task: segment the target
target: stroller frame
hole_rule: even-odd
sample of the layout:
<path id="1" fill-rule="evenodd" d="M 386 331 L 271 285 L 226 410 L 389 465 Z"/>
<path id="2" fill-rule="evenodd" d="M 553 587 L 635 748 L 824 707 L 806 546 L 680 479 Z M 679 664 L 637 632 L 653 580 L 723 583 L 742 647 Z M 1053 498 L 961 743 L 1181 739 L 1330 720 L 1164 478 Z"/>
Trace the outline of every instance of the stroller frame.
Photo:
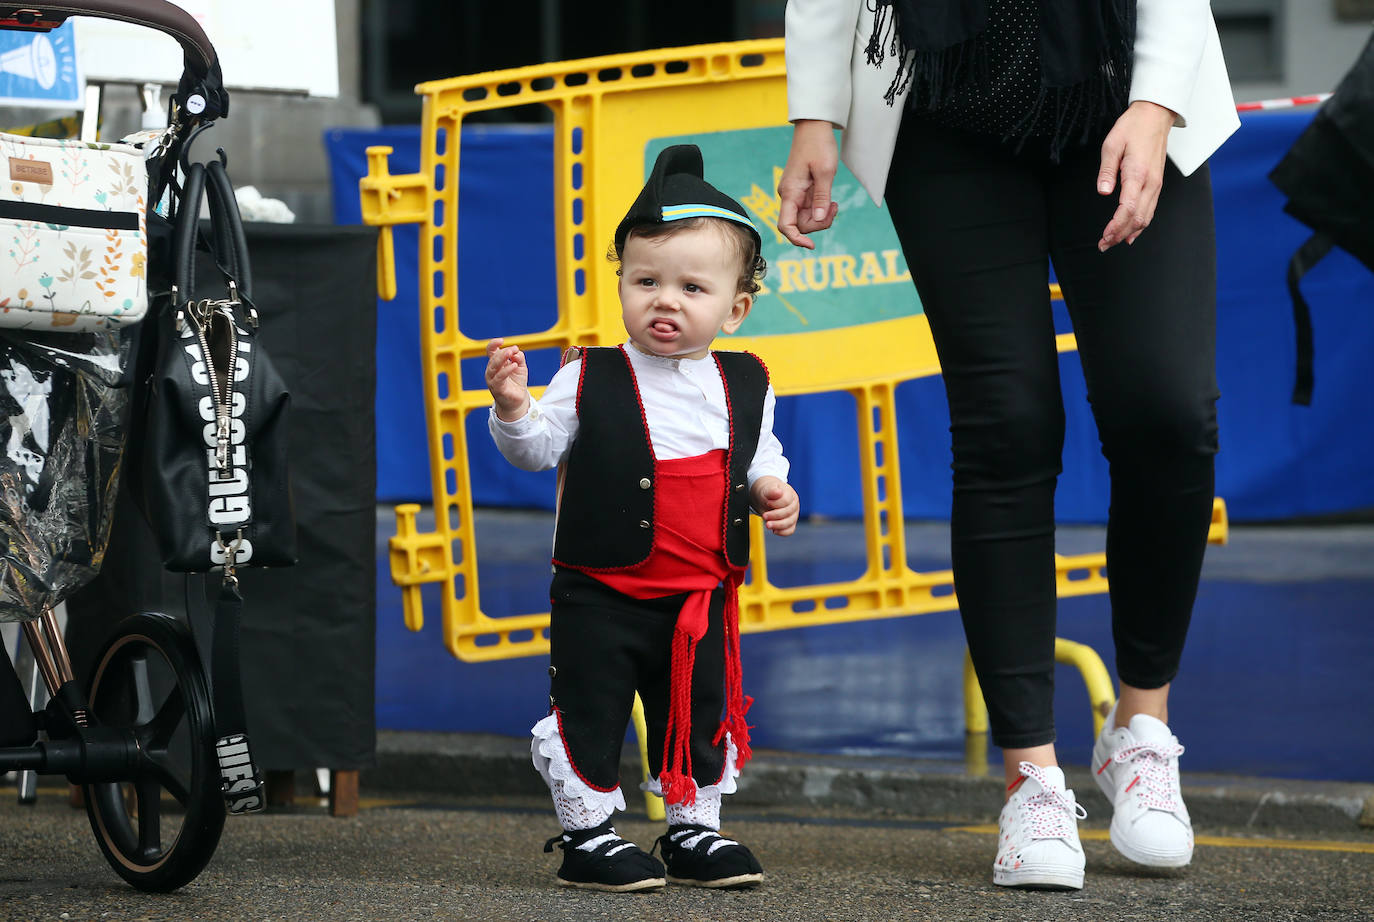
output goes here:
<path id="1" fill-rule="evenodd" d="M 48 692 L 47 706 L 30 712 L 36 738 L 31 744 L 0 746 L 0 770 L 64 775 L 82 788 L 87 812 L 100 850 L 117 873 L 139 890 L 166 892 L 182 887 L 202 871 L 217 847 L 226 814 L 222 783 L 235 769 L 216 758 L 214 715 L 206 670 L 187 625 L 162 613 L 139 613 L 122 620 L 100 650 L 87 689 L 79 687 L 55 612 L 51 608 L 22 625 L 23 635 Z M 0 3 L 0 29 L 47 32 L 77 15 L 104 18 L 145 26 L 170 34 L 184 49 L 185 70 L 170 103 L 170 125 L 149 161 L 150 209 L 170 187 L 173 206 L 179 191 L 175 182 L 176 163 L 191 154 L 192 142 L 229 109 L 216 52 L 198 23 L 184 10 L 165 0 L 65 0 L 55 3 Z M 11 670 L 6 656 L 0 670 Z"/>

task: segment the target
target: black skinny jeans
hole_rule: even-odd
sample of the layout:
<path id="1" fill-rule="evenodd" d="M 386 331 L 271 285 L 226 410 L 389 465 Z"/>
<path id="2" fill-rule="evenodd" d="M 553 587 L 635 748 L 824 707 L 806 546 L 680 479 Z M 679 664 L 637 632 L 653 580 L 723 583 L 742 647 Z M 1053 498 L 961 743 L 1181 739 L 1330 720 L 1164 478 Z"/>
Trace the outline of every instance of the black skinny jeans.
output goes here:
<path id="1" fill-rule="evenodd" d="M 1067 150 L 1058 165 L 1030 146 L 1018 155 L 998 141 L 939 126 L 915 116 L 905 119 L 886 193 L 887 203 L 932 331 L 948 392 L 953 449 L 952 562 L 969 650 L 988 706 L 993 741 L 1005 749 L 1052 743 L 1055 620 L 1054 493 L 1061 466 L 1065 422 L 1048 285 L 1048 260 L 1052 260 L 1069 310 L 1111 485 L 1106 546 L 1117 669 L 1121 681 L 1140 688 L 1160 688 L 1176 676 L 1197 588 L 1214 492 L 1214 456 L 1217 449 L 1215 357 L 1215 237 L 1209 173 L 1205 166 L 1186 179 L 1170 163 L 1153 222 L 1131 247 L 1120 243 L 1103 255 L 1096 245 L 1119 200 L 1095 191 L 1101 144 Z"/>

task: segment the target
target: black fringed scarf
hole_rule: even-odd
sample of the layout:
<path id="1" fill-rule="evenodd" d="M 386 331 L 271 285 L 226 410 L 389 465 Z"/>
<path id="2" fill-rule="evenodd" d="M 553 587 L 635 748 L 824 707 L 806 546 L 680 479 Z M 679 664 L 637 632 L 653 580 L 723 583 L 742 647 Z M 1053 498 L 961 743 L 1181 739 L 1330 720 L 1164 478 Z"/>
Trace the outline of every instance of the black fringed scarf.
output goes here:
<path id="1" fill-rule="evenodd" d="M 1010 134 L 1024 143 L 1046 112 L 1053 127 L 1049 152 L 1056 161 L 1064 145 L 1073 138 L 1082 143 L 1107 116 L 1124 111 L 1128 100 L 1135 29 L 1135 0 L 1039 0 L 1039 38 L 1041 84 L 1034 103 Z M 987 87 L 989 76 L 985 36 L 988 20 L 987 0 L 868 0 L 875 16 L 866 52 L 867 63 L 877 66 L 890 54 L 899 58 L 898 70 L 884 97 L 889 105 L 910 87 L 913 105 L 935 110 L 961 86 L 973 82 Z"/>

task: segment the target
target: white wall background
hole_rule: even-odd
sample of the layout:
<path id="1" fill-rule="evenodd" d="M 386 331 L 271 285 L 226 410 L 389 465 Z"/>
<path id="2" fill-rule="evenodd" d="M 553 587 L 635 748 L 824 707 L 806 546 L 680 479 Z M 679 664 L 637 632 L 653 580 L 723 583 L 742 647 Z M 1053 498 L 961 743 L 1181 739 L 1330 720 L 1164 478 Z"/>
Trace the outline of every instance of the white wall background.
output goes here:
<path id="1" fill-rule="evenodd" d="M 339 73 L 334 0 L 171 0 L 198 20 L 218 52 L 225 81 L 228 88 L 282 91 L 329 97 L 339 96 Z M 173 38 L 150 28 L 88 17 L 75 18 L 78 54 L 86 80 L 173 84 L 183 71 L 181 48 Z"/>

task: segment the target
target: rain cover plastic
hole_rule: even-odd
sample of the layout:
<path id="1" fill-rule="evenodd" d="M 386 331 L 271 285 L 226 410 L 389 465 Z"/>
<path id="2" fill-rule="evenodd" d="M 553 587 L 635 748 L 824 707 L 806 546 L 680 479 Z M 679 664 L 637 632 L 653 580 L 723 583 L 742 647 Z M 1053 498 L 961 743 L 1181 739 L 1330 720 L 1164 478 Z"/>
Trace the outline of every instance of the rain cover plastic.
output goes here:
<path id="1" fill-rule="evenodd" d="M 130 389 L 118 386 L 125 350 L 117 333 L 41 334 L 0 330 L 0 542 L 0 622 L 33 620 L 95 576 L 105 552 L 118 481 Z"/>

